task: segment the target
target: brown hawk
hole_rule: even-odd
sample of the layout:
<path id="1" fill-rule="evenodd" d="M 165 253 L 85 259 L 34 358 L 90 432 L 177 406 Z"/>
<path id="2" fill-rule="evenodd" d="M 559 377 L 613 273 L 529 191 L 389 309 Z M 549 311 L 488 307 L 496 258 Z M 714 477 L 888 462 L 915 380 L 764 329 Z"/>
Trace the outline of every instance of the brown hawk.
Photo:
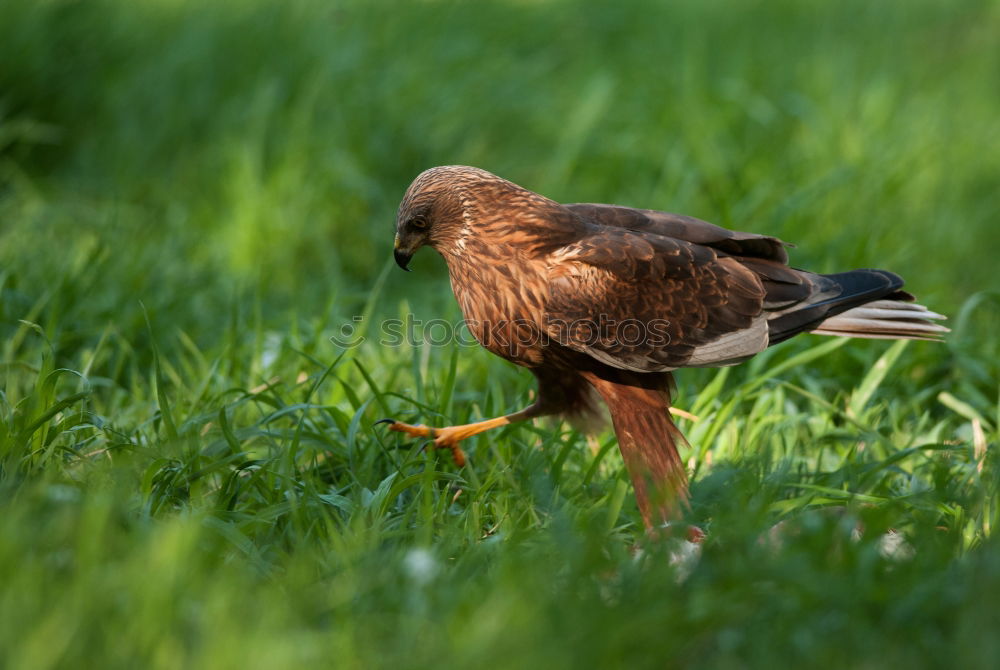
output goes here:
<path id="1" fill-rule="evenodd" d="M 391 430 L 433 439 L 435 446 L 450 449 L 460 467 L 465 459 L 458 442 L 488 429 L 554 413 L 583 419 L 597 411 L 595 393 L 606 403 L 646 527 L 675 518 L 687 496 L 686 473 L 675 446 L 681 437 L 669 414 L 671 372 L 677 368 L 731 366 L 801 332 L 856 337 L 899 339 L 935 339 L 948 330 L 932 321 L 945 318 L 913 303 L 900 277 L 888 271 L 868 269 L 823 275 L 789 267 L 785 243 L 771 236 L 731 231 L 694 218 L 657 211 L 598 204 L 560 204 L 479 168 L 447 165 L 422 172 L 406 191 L 396 219 L 395 260 L 404 270 L 417 248 L 428 244 L 445 258 L 454 292 L 472 334 L 490 352 L 533 371 L 539 392 L 533 405 L 512 414 L 467 425 L 434 428 L 389 421 Z"/>

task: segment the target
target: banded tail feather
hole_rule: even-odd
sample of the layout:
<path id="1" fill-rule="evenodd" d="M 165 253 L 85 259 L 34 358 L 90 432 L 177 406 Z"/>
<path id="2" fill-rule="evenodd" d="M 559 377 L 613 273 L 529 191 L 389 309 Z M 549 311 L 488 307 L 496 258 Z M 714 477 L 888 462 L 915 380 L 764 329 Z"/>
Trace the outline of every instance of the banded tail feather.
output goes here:
<path id="1" fill-rule="evenodd" d="M 934 322 L 947 317 L 931 311 L 919 304 L 902 300 L 876 300 L 848 310 L 825 320 L 812 332 L 817 334 L 878 339 L 909 339 L 938 341 L 951 329 Z"/>
<path id="2" fill-rule="evenodd" d="M 769 320 L 769 346 L 802 332 L 857 338 L 939 340 L 950 329 L 935 322 L 947 318 L 914 302 L 914 297 L 902 289 L 903 281 L 898 275 L 884 270 L 865 269 L 835 274 L 823 275 L 801 272 L 814 287 L 810 298 L 785 310 L 775 312 Z"/>

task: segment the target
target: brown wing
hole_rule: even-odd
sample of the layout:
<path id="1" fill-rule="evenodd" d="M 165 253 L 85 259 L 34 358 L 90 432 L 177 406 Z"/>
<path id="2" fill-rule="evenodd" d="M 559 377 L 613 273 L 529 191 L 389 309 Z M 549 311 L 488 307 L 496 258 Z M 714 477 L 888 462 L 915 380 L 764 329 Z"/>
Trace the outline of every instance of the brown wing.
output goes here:
<path id="1" fill-rule="evenodd" d="M 775 310 L 789 307 L 815 296 L 827 297 L 830 286 L 815 275 L 789 268 L 786 248 L 793 245 L 771 236 L 729 230 L 692 217 L 653 210 L 648 210 L 601 204 L 572 204 L 565 207 L 585 221 L 598 226 L 607 226 L 684 241 L 711 248 L 721 256 L 733 256 L 756 274 L 763 284 L 765 291 L 764 309 Z"/>
<path id="2" fill-rule="evenodd" d="M 760 277 L 737 260 L 706 246 L 649 231 L 639 231 L 624 227 L 602 227 L 589 225 L 586 236 L 549 254 L 549 293 L 545 311 L 546 329 L 549 335 L 564 345 L 618 368 L 646 372 L 667 370 L 685 366 L 732 364 L 758 353 L 767 346 L 768 323 L 763 312 L 765 293 Z"/>
<path id="3" fill-rule="evenodd" d="M 653 210 L 635 209 L 619 205 L 589 204 L 570 204 L 564 206 L 585 221 L 601 226 L 609 226 L 681 240 L 709 247 L 729 255 L 755 258 L 774 261 L 783 265 L 788 263 L 786 247 L 793 246 L 774 237 L 734 231 L 691 217 Z"/>
<path id="4" fill-rule="evenodd" d="M 931 322 L 941 317 L 909 302 L 914 298 L 901 289 L 903 282 L 896 274 L 881 270 L 857 270 L 827 276 L 787 267 L 786 243 L 774 237 L 733 231 L 690 217 L 651 210 L 596 204 L 565 205 L 586 232 L 577 241 L 552 256 L 569 264 L 555 264 L 551 313 L 566 334 L 566 344 L 610 364 L 630 370 L 652 371 L 684 366 L 732 365 L 798 333 L 812 331 L 853 336 L 933 338 L 948 330 Z M 595 330 L 586 317 L 589 299 L 596 318 L 636 319 L 648 334 L 653 324 L 670 342 L 623 340 L 619 331 L 606 324 Z M 879 301 L 879 310 L 848 311 L 884 298 L 892 301 L 893 313 Z M 565 327 L 566 316 L 581 320 L 586 326 L 575 329 Z"/>

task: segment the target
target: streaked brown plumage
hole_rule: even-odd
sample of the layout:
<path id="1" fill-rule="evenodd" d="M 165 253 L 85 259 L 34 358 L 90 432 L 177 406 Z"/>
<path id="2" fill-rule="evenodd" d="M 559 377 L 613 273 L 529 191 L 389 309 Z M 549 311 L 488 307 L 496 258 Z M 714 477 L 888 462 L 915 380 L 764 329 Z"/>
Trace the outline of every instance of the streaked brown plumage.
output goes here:
<path id="1" fill-rule="evenodd" d="M 677 368 L 733 365 L 802 331 L 857 337 L 935 339 L 948 330 L 931 320 L 943 318 L 914 303 L 897 275 L 881 270 L 861 270 L 825 276 L 790 268 L 784 243 L 773 237 L 730 231 L 696 219 L 663 212 L 597 204 L 562 205 L 476 167 L 450 166 L 427 169 L 414 180 L 401 202 L 396 223 L 395 257 L 403 269 L 419 246 L 430 245 L 445 258 L 455 294 L 472 334 L 488 351 L 533 371 L 540 387 L 535 403 L 518 413 L 466 426 L 431 428 L 393 422 L 390 429 L 434 439 L 436 446 L 451 448 L 460 466 L 465 460 L 458 441 L 495 426 L 546 415 L 588 416 L 596 411 L 594 392 L 608 405 L 623 458 L 633 482 L 639 507 L 647 527 L 675 518 L 686 497 L 686 474 L 675 447 L 681 436 L 669 416 L 671 372 Z"/>

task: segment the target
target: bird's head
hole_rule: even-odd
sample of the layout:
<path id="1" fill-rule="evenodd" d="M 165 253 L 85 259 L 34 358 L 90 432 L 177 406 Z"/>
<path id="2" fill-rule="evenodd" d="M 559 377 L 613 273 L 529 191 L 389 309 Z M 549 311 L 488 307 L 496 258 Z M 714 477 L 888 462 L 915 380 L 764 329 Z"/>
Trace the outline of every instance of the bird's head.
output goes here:
<path id="1" fill-rule="evenodd" d="M 397 213 L 394 255 L 397 264 L 405 270 L 413 254 L 422 246 L 429 245 L 445 256 L 459 247 L 459 242 L 477 217 L 475 215 L 487 198 L 495 202 L 505 192 L 523 189 L 480 168 L 464 166 L 443 166 L 429 169 L 419 174 L 406 191 Z"/>

